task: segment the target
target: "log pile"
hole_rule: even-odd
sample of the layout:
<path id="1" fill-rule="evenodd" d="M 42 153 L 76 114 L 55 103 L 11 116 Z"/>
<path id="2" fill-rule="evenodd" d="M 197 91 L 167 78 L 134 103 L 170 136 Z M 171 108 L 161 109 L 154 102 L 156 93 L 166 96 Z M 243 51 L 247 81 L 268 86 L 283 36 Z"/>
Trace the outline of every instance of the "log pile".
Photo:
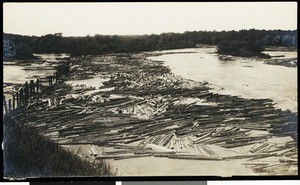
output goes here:
<path id="1" fill-rule="evenodd" d="M 222 95 L 210 92 L 210 88 L 204 84 L 180 78 L 171 73 L 169 69 L 156 62 L 148 60 L 142 55 L 119 55 L 111 56 L 85 57 L 71 59 L 72 65 L 69 80 L 94 78 L 97 74 L 110 79 L 103 83 L 103 88 L 113 88 L 109 91 L 100 91 L 87 95 L 83 95 L 85 92 L 96 89 L 82 85 L 77 89 L 63 82 L 42 89 L 42 96 L 32 102 L 15 116 L 20 122 L 35 128 L 41 134 L 51 138 L 62 145 L 91 144 L 110 148 L 110 150 L 96 153 L 96 159 L 113 159 L 117 160 L 130 158 L 154 156 L 175 159 L 208 160 L 225 160 L 250 159 L 244 165 L 249 166 L 259 173 L 282 173 L 282 169 L 290 168 L 290 173 L 295 173 L 294 169 L 298 162 L 296 141 L 297 135 L 297 114 L 277 109 L 273 105 L 275 104 L 269 99 L 244 99 L 236 96 Z M 273 138 L 280 138 L 287 137 L 292 140 L 285 143 L 271 142 Z M 265 163 L 262 159 L 270 159 L 275 156 L 279 159 L 275 162 L 273 161 Z M 196 101 L 186 103 L 189 98 Z M 242 150 L 246 147 L 251 149 Z"/>

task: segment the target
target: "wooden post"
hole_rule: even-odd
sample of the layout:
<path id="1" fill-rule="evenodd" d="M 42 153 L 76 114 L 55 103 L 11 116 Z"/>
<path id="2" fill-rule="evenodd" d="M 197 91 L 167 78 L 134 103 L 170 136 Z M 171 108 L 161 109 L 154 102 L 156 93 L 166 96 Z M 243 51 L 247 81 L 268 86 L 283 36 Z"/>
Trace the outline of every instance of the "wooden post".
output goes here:
<path id="1" fill-rule="evenodd" d="M 13 111 L 16 107 L 15 102 L 16 101 L 16 97 L 15 96 L 17 95 L 13 94 Z"/>
<path id="2" fill-rule="evenodd" d="M 6 99 L 5 95 L 3 95 L 3 102 L 5 113 L 6 114 L 8 114 L 7 110 L 7 106 Z"/>
<path id="3" fill-rule="evenodd" d="M 8 113 L 10 113 L 12 109 L 12 103 L 10 98 L 8 101 L 9 106 L 8 109 Z"/>
<path id="4" fill-rule="evenodd" d="M 24 98 L 23 93 L 23 88 L 24 87 L 20 88 L 20 108 L 24 103 L 23 104 L 24 99 L 23 101 Z"/>
<path id="5" fill-rule="evenodd" d="M 27 105 L 29 98 L 29 91 L 28 82 L 26 82 L 25 85 L 26 86 L 25 91 L 25 102 Z"/>
<path id="6" fill-rule="evenodd" d="M 17 107 L 20 107 L 20 102 L 19 91 L 17 91 L 16 95 Z"/>
<path id="7" fill-rule="evenodd" d="M 35 85 L 34 80 L 30 80 L 31 91 L 31 95 L 35 94 Z"/>
<path id="8" fill-rule="evenodd" d="M 56 72 L 54 72 L 55 80 L 57 83 L 58 79 L 58 73 Z"/>
<path id="9" fill-rule="evenodd" d="M 22 107 L 25 103 L 25 90 L 26 89 L 22 88 Z"/>
<path id="10" fill-rule="evenodd" d="M 36 82 L 36 91 L 38 94 L 39 90 L 39 79 L 37 79 Z"/>
<path id="11" fill-rule="evenodd" d="M 48 77 L 49 81 L 49 85 L 51 85 L 51 76 Z"/>
<path id="12" fill-rule="evenodd" d="M 24 103 L 24 99 L 23 88 L 20 88 L 20 105 L 21 107 Z"/>
<path id="13" fill-rule="evenodd" d="M 65 71 L 65 75 L 67 76 L 69 72 L 70 69 L 69 64 L 70 63 L 67 63 Z"/>
<path id="14" fill-rule="evenodd" d="M 32 84 L 30 80 L 29 85 L 29 96 L 32 96 L 33 92 L 32 88 Z"/>

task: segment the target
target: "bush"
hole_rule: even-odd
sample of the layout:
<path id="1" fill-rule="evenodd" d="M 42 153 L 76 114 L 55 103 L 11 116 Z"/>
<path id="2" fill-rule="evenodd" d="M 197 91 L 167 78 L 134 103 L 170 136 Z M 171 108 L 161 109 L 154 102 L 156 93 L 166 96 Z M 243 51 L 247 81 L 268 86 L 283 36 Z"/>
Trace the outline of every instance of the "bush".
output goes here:
<path id="1" fill-rule="evenodd" d="M 257 41 L 248 41 L 250 42 L 245 41 L 233 40 L 231 41 L 225 41 L 221 43 L 217 46 L 217 53 L 222 54 L 236 56 L 246 57 L 250 57 L 257 56 L 263 58 L 270 58 L 270 56 L 266 54 L 264 54 L 261 52 L 265 49 L 264 48 L 263 44 Z"/>

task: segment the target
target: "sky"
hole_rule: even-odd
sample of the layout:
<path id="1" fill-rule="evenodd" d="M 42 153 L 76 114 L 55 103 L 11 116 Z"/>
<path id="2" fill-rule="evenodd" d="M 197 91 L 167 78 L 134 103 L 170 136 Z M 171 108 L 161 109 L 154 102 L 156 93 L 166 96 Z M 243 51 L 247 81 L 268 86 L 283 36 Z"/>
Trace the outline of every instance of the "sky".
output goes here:
<path id="1" fill-rule="evenodd" d="M 4 3 L 3 8 L 3 32 L 9 33 L 38 36 L 57 33 L 63 33 L 63 36 L 82 36 L 99 34 L 106 35 L 129 35 L 158 34 L 166 32 L 171 32 L 182 33 L 186 31 L 213 31 L 251 29 L 263 29 L 270 30 L 274 29 L 291 30 L 297 29 L 297 2 L 225 2 L 216 2 L 162 3 L 148 3 L 143 2 L 139 3 Z"/>

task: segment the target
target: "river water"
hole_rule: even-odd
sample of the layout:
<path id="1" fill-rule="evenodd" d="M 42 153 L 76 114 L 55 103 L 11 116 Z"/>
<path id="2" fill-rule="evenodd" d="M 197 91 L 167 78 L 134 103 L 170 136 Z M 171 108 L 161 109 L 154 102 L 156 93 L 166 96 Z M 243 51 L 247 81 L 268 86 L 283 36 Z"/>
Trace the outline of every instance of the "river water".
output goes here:
<path id="1" fill-rule="evenodd" d="M 68 57 L 68 54 L 36 54 L 34 55 L 40 58 L 39 60 L 33 60 L 33 62 L 31 62 L 25 65 L 17 65 L 18 60 L 3 63 L 3 82 L 6 83 L 22 84 L 29 80 L 36 79 L 37 77 L 51 75 L 54 71 L 55 63 L 59 62 L 62 58 Z M 32 70 L 29 68 L 33 68 L 37 70 Z"/>
<path id="2" fill-rule="evenodd" d="M 177 53 L 169 54 L 164 54 L 159 56 L 149 57 L 149 59 L 161 61 L 172 70 L 172 72 L 185 78 L 202 82 L 207 81 L 214 90 L 212 91 L 222 94 L 237 95 L 246 98 L 268 98 L 274 101 L 276 107 L 284 110 L 288 109 L 293 112 L 297 112 L 297 68 L 274 65 L 264 64 L 263 60 L 257 59 L 247 59 L 240 57 L 233 57 L 233 60 L 220 60 L 218 55 L 214 52 L 216 48 L 194 48 L 190 49 L 170 50 Z M 265 52 L 272 56 L 285 55 L 283 58 L 297 58 L 297 52 L 290 52 L 271 51 Z M 163 51 L 162 53 L 170 51 Z"/>
<path id="3" fill-rule="evenodd" d="M 255 59 L 246 59 L 239 57 L 233 57 L 234 60 L 226 61 L 220 60 L 218 55 L 214 53 L 215 48 L 198 48 L 150 52 L 156 54 L 158 53 L 162 55 L 149 57 L 148 59 L 160 61 L 164 61 L 164 65 L 169 67 L 173 73 L 185 78 L 202 82 L 207 81 L 213 89 L 212 91 L 222 94 L 235 95 L 245 98 L 268 98 L 274 101 L 276 107 L 283 109 L 289 109 L 293 112 L 297 112 L 297 68 L 265 64 L 263 60 Z M 244 162 L 241 159 L 226 161 L 181 160 L 175 159 L 150 157 L 139 158 L 120 160 L 108 160 L 109 164 L 117 171 L 117 176 L 175 176 L 187 176 L 202 175 L 207 176 L 216 175 L 221 176 L 244 175 L 259 175 L 240 163 Z M 272 56 L 286 55 L 276 58 L 297 58 L 297 52 L 290 52 L 270 51 L 266 52 Z M 246 148 L 241 147 L 245 152 L 249 146 L 245 146 Z"/>
<path id="4" fill-rule="evenodd" d="M 55 72 L 55 66 L 57 66 L 57 63 L 63 59 L 70 56 L 67 54 L 33 54 L 38 57 L 39 57 L 39 59 L 25 62 L 21 66 L 18 62 L 20 61 L 16 60 L 12 61 L 3 63 L 3 85 L 4 95 L 11 99 L 11 95 L 14 91 L 13 89 L 15 85 L 19 84 L 23 84 L 27 81 L 32 80 L 36 80 L 37 78 L 44 77 L 51 75 Z"/>

